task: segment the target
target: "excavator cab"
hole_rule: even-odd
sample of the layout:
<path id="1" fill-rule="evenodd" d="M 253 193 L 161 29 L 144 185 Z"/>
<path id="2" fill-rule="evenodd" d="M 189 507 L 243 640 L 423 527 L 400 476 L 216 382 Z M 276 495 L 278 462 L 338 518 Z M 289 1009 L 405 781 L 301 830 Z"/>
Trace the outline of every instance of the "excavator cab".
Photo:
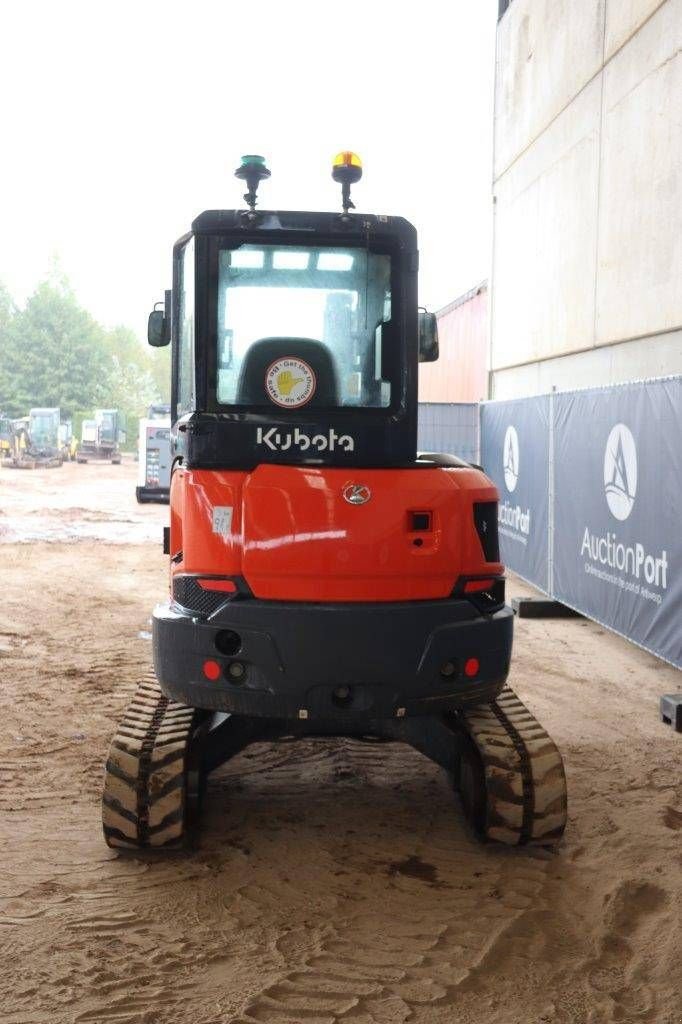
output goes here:
<path id="1" fill-rule="evenodd" d="M 56 408 L 32 408 L 29 414 L 29 432 L 32 446 L 38 452 L 45 455 L 55 456 L 59 454 L 59 440 L 60 410 Z"/>
<path id="2" fill-rule="evenodd" d="M 111 846 L 174 846 L 188 833 L 206 774 L 251 742 L 285 736 L 371 735 L 408 742 L 452 771 L 468 817 L 479 835 L 508 842 L 551 842 L 561 834 L 565 818 L 563 771 L 557 749 L 505 684 L 511 663 L 512 627 L 497 539 L 497 491 L 481 470 L 456 457 L 417 453 L 417 365 L 438 357 L 436 320 L 417 303 L 418 250 L 415 228 L 401 217 L 354 214 L 350 188 L 362 175 L 359 158 L 345 151 L 334 161 L 333 178 L 343 186 L 341 213 L 257 211 L 257 186 L 270 175 L 262 157 L 246 156 L 236 174 L 247 183 L 247 209 L 203 212 L 174 247 L 172 294 L 149 317 L 149 343 L 172 345 L 170 525 L 163 537 L 170 568 L 170 597 L 153 612 L 154 670 L 113 744 L 104 807 L 105 835 Z M 525 733 L 543 749 L 542 775 L 551 768 L 549 790 L 533 774 L 533 756 L 523 746 Z M 501 737 L 492 757 L 486 741 Z M 131 786 L 126 804 L 122 772 Z"/>

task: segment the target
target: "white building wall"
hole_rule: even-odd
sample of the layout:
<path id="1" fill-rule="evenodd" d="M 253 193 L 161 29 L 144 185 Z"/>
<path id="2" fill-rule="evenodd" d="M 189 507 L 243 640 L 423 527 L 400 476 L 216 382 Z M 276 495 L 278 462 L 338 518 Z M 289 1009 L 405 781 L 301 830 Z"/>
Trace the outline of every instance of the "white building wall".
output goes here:
<path id="1" fill-rule="evenodd" d="M 491 395 L 502 397 L 672 373 L 682 370 L 682 0 L 513 0 L 499 25 L 495 131 L 495 220 L 491 314 Z"/>

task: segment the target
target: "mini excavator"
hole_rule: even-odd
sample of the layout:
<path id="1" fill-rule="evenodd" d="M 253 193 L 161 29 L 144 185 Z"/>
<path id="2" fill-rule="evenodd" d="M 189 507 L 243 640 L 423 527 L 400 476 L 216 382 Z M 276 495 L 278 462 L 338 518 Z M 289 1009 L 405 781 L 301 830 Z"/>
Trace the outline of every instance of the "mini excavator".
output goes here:
<path id="1" fill-rule="evenodd" d="M 355 214 L 350 189 L 363 175 L 356 154 L 342 151 L 334 161 L 332 178 L 341 185 L 341 212 L 290 212 L 257 210 L 258 187 L 271 175 L 262 156 L 245 156 L 235 175 L 246 184 L 245 209 L 203 212 L 173 248 L 173 289 L 149 317 L 148 340 L 153 346 L 172 345 L 170 526 L 163 531 L 170 572 L 170 598 L 153 611 L 153 674 L 142 680 L 114 735 L 106 769 L 102 814 L 106 843 L 120 850 L 167 849 L 186 844 L 196 829 L 207 775 L 251 743 L 288 738 L 343 736 L 404 741 L 451 772 L 465 816 L 479 838 L 514 845 L 556 843 L 566 826 L 566 784 L 561 754 L 540 724 L 507 685 L 513 632 L 498 544 L 498 492 L 481 470 L 454 456 L 417 452 L 417 364 L 438 358 L 436 317 L 417 307 L 418 250 L 415 228 L 401 217 Z"/>

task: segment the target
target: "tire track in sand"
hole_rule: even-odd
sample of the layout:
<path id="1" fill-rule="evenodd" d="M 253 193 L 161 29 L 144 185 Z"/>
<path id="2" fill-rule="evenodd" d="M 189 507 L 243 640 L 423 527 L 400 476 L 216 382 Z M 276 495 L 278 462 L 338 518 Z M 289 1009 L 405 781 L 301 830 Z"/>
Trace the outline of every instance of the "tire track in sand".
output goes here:
<path id="1" fill-rule="evenodd" d="M 403 744 L 375 744 L 343 739 L 322 744 L 304 740 L 293 747 L 286 762 L 259 759 L 260 773 L 249 780 L 260 798 L 244 810 L 243 826 L 259 829 L 259 814 L 281 815 L 283 825 L 299 799 L 306 813 L 301 826 L 315 833 L 327 875 L 304 872 L 298 882 L 288 875 L 284 884 L 272 877 L 267 886 L 250 882 L 240 886 L 238 915 L 251 922 L 280 912 L 291 915 L 293 929 L 298 929 L 297 949 L 287 951 L 286 963 L 230 1020 L 230 1024 L 390 1024 L 419 1019 L 420 1007 L 442 1008 L 446 1020 L 459 986 L 505 941 L 505 933 L 532 906 L 545 880 L 546 859 L 528 853 L 482 848 L 470 837 L 446 780 L 437 768 Z M 229 765 L 221 781 L 222 787 L 239 777 L 241 765 Z M 324 927 L 305 919 L 319 913 L 319 904 L 324 904 Z M 333 823 L 345 822 L 349 826 L 342 835 Z"/>

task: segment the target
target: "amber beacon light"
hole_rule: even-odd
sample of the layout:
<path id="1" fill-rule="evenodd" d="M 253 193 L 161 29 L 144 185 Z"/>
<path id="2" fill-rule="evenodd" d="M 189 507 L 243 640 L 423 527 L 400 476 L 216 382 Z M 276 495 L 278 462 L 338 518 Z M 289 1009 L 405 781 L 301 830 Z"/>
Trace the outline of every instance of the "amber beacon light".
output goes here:
<path id="1" fill-rule="evenodd" d="M 350 151 L 342 151 L 337 154 L 333 161 L 332 174 L 333 179 L 342 185 L 342 202 L 344 213 L 347 213 L 349 209 L 354 209 L 354 205 L 350 197 L 350 187 L 362 178 L 362 163 L 358 155 Z"/>

